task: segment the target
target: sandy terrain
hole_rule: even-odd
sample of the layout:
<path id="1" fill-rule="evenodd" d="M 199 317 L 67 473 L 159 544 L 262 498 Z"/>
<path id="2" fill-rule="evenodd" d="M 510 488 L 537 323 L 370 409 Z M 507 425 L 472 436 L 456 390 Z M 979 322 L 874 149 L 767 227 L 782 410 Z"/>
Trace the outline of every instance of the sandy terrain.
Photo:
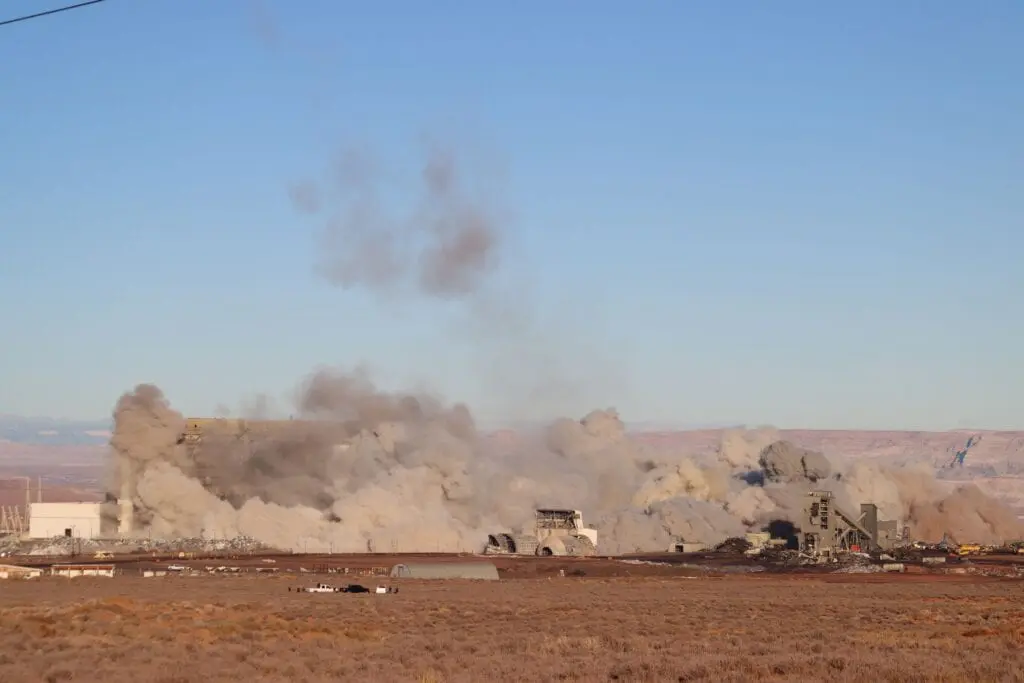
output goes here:
<path id="1" fill-rule="evenodd" d="M 265 681 L 676 681 L 1019 681 L 1024 625 L 1022 582 L 964 577 L 919 582 L 908 576 L 804 578 L 751 576 L 720 578 L 555 578 L 499 582 L 401 581 L 395 595 L 295 594 L 286 587 L 310 584 L 295 577 L 247 576 L 216 578 L 45 579 L 4 584 L 0 593 L 0 679 L 6 682 L 80 680 L 118 682 Z"/>

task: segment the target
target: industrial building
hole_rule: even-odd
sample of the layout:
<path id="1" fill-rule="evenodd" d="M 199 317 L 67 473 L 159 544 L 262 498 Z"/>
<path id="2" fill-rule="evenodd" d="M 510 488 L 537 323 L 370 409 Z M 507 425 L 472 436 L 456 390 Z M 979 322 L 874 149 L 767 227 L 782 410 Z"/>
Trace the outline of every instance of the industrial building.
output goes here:
<path id="1" fill-rule="evenodd" d="M 393 567 L 390 573 L 391 578 L 428 579 L 457 579 L 498 580 L 499 576 L 496 566 L 491 562 L 446 562 L 442 563 L 420 563 L 398 564 Z"/>
<path id="2" fill-rule="evenodd" d="M 879 520 L 877 506 L 872 503 L 861 504 L 859 515 L 855 515 L 839 507 L 830 491 L 811 491 L 805 499 L 799 537 L 800 547 L 803 551 L 817 555 L 830 555 L 838 552 L 859 551 L 868 552 L 891 549 L 905 538 L 897 520 Z"/>
<path id="3" fill-rule="evenodd" d="M 29 510 L 29 537 L 40 539 L 58 537 L 67 537 L 88 539 L 114 537 L 117 533 L 116 523 L 108 521 L 117 518 L 111 514 L 103 515 L 104 507 L 108 503 L 90 502 L 37 503 L 31 503 Z"/>

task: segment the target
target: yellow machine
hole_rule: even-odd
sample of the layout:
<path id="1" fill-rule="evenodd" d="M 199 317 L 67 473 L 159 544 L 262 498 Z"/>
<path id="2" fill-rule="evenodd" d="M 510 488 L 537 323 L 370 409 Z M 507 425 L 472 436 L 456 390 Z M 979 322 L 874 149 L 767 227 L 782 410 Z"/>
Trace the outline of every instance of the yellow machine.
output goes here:
<path id="1" fill-rule="evenodd" d="M 958 549 L 958 554 L 962 556 L 980 554 L 982 550 L 981 546 L 977 544 L 961 544 Z"/>

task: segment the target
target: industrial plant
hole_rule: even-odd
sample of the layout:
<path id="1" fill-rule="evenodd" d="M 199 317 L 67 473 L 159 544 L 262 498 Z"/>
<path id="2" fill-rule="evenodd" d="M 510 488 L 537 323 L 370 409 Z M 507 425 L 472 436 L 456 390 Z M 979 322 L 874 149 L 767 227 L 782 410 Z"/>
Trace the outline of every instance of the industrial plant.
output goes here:
<path id="1" fill-rule="evenodd" d="M 857 510 L 844 508 L 836 494 L 817 484 L 826 468 L 814 458 L 822 456 L 775 441 L 761 452 L 761 467 L 768 476 L 783 478 L 795 472 L 814 472 L 804 479 L 789 479 L 786 486 L 807 486 L 799 507 L 766 526 L 748 525 L 748 532 L 714 546 L 703 539 L 676 538 L 667 549 L 671 555 L 694 555 L 711 552 L 739 552 L 749 558 L 769 558 L 792 552 L 805 564 L 839 563 L 851 556 L 884 558 L 903 550 L 942 550 L 954 555 L 979 554 L 987 548 L 978 544 L 955 545 L 948 536 L 936 544 L 912 538 L 906 520 L 880 518 L 878 505 L 872 502 L 861 503 Z M 6 507 L 0 510 L 0 533 L 10 540 L 91 542 L 97 560 L 111 560 L 118 551 L 147 541 L 153 547 L 134 503 L 132 477 L 123 476 L 119 495 L 108 494 L 103 502 L 42 502 L 42 485 L 25 478 L 25 510 Z M 600 546 L 598 528 L 584 524 L 584 511 L 575 508 L 547 507 L 535 509 L 532 523 L 519 529 L 496 530 L 485 535 L 473 555 L 582 559 L 623 555 Z M 188 418 L 175 443 L 193 457 L 205 444 L 222 439 L 250 454 L 268 437 L 279 438 L 290 429 L 308 430 L 310 423 L 302 421 L 252 421 L 211 418 Z M 493 565 L 474 564 L 462 574 L 453 563 L 428 571 L 429 563 L 402 563 L 400 576 L 453 575 L 469 576 L 486 568 L 487 578 L 498 578 Z M 179 553 L 183 557 L 211 556 L 212 549 L 269 548 L 255 542 L 237 543 L 194 538 L 190 550 Z M 977 438 L 973 438 L 958 452 L 955 461 L 960 463 Z M 63 564 L 59 572 L 73 576 L 78 570 Z M 67 554 L 82 555 L 81 546 L 71 544 Z M 656 548 L 636 548 L 639 554 L 657 552 Z M 372 540 L 367 541 L 367 554 L 376 554 Z M 415 553 L 429 548 L 408 548 Z M 1016 553 L 1020 544 L 1007 548 Z"/>

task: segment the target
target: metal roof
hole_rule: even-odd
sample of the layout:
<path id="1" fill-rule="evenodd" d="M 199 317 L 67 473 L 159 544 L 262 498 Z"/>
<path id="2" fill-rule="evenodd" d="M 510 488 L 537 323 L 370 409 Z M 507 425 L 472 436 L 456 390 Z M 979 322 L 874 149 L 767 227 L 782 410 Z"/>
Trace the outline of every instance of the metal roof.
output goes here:
<path id="1" fill-rule="evenodd" d="M 419 563 L 399 564 L 394 566 L 391 571 L 391 577 L 396 578 L 429 579 L 459 579 L 498 580 L 499 578 L 496 566 L 491 562 L 445 562 L 443 563 Z"/>

